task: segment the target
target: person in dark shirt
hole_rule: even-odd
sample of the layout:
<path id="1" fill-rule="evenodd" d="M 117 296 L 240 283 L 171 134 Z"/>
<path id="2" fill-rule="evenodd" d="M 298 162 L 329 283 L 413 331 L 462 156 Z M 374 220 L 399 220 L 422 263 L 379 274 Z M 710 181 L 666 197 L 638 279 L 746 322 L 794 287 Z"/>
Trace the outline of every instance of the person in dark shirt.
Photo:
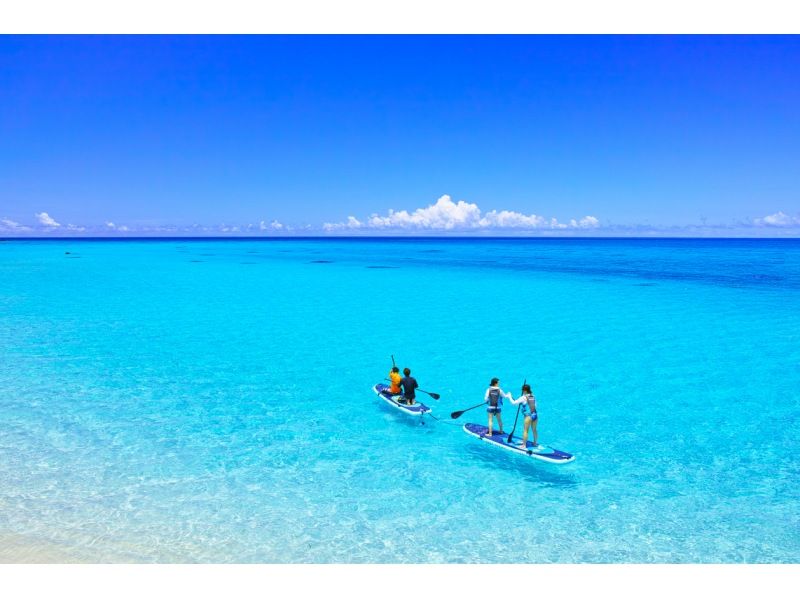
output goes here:
<path id="1" fill-rule="evenodd" d="M 411 376 L 411 372 L 409 368 L 404 368 L 403 372 L 404 376 L 400 382 L 403 392 L 404 399 L 407 404 L 412 405 L 415 403 L 415 389 L 419 387 L 416 379 Z"/>

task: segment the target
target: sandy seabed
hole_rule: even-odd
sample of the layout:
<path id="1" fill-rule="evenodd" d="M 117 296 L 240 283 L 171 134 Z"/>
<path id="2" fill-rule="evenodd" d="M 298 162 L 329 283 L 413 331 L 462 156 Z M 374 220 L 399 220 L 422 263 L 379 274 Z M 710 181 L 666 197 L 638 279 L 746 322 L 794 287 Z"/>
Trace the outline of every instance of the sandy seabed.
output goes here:
<path id="1" fill-rule="evenodd" d="M 0 563 L 9 564 L 64 564 L 89 563 L 94 561 L 79 554 L 75 551 L 51 542 L 16 534 L 0 533 Z"/>

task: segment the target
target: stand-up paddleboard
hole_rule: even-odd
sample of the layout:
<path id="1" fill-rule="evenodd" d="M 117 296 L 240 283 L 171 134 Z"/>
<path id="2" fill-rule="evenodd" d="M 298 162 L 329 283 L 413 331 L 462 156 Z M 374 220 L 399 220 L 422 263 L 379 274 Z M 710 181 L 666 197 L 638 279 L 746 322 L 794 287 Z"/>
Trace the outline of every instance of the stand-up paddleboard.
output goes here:
<path id="1" fill-rule="evenodd" d="M 376 384 L 373 388 L 374 392 L 386 403 L 412 416 L 420 416 L 431 411 L 430 408 L 423 404 L 418 402 L 412 405 L 403 404 L 397 401 L 395 397 L 400 397 L 400 395 L 392 395 L 389 391 L 389 386 L 382 384 Z"/>
<path id="2" fill-rule="evenodd" d="M 521 438 L 512 437 L 512 443 L 506 442 L 509 436 L 505 433 L 501 434 L 494 429 L 491 437 L 487 435 L 488 429 L 486 426 L 472 423 L 468 423 L 463 426 L 465 432 L 496 447 L 502 448 L 520 455 L 530 457 L 554 464 L 562 464 L 571 462 L 575 459 L 574 455 L 540 444 L 535 447 L 531 441 L 527 441 L 527 448 L 520 447 Z"/>

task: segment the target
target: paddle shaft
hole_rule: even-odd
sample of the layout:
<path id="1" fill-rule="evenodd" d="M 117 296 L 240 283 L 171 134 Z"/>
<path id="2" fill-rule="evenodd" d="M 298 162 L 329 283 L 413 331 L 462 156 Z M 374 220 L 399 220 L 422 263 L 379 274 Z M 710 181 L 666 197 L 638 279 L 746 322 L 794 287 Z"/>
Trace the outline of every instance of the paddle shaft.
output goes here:
<path id="1" fill-rule="evenodd" d="M 522 402 L 518 405 L 518 409 L 515 418 L 515 422 L 512 428 L 512 430 L 507 439 L 507 443 L 511 443 L 513 436 L 517 423 L 520 410 L 522 406 Z M 524 380 L 523 387 L 526 385 L 527 381 L 526 377 Z"/>
<path id="2" fill-rule="evenodd" d="M 518 407 L 515 418 L 515 421 L 512 430 L 507 439 L 507 443 L 511 443 L 515 430 L 517 423 L 520 410 L 522 405 L 520 404 Z"/>

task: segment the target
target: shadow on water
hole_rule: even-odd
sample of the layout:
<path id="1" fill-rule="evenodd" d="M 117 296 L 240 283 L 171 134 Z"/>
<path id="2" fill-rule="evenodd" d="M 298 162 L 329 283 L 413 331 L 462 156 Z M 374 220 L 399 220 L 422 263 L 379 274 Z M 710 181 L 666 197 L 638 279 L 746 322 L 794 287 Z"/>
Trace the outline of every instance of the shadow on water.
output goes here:
<path id="1" fill-rule="evenodd" d="M 574 464 L 554 465 L 521 455 L 515 455 L 498 449 L 494 447 L 483 447 L 471 442 L 464 454 L 494 470 L 506 471 L 518 476 L 522 479 L 542 485 L 562 488 L 577 487 L 580 483 L 576 478 L 575 472 L 571 471 Z"/>
<path id="2" fill-rule="evenodd" d="M 309 263 L 314 264 L 327 264 L 334 263 L 333 261 L 327 260 L 314 260 L 309 262 Z"/>
<path id="3" fill-rule="evenodd" d="M 378 404 L 383 413 L 391 414 L 398 423 L 405 425 L 408 427 L 422 429 L 429 429 L 434 422 L 430 420 L 425 422 L 425 416 L 420 417 L 408 415 L 388 405 L 380 400 Z"/>
<path id="4" fill-rule="evenodd" d="M 468 268 L 473 267 L 491 267 L 519 272 L 552 273 L 587 276 L 594 282 L 612 282 L 608 279 L 629 279 L 641 281 L 648 286 L 662 282 L 698 283 L 735 288 L 747 288 L 777 289 L 800 288 L 800 279 L 789 277 L 779 273 L 765 273 L 753 274 L 750 268 L 740 267 L 713 268 L 676 264 L 664 269 L 656 269 L 649 263 L 642 263 L 632 260 L 600 264 L 593 262 L 579 263 L 554 259 L 545 256 L 523 257 L 509 257 L 502 260 L 467 260 L 443 258 L 431 261 L 420 258 L 410 261 L 413 263 L 438 267 Z"/>
<path id="5" fill-rule="evenodd" d="M 652 286 L 657 281 L 688 282 L 740 288 L 751 287 L 769 288 L 773 287 L 796 288 L 800 285 L 784 276 L 769 274 L 755 274 L 736 272 L 726 272 L 665 270 L 659 271 L 651 269 L 623 265 L 607 267 L 561 264 L 553 265 L 527 262 L 529 263 L 506 264 L 498 263 L 497 267 L 521 271 L 546 272 L 586 275 L 591 276 L 593 280 L 607 276 L 634 279 L 645 279 L 643 286 Z"/>

